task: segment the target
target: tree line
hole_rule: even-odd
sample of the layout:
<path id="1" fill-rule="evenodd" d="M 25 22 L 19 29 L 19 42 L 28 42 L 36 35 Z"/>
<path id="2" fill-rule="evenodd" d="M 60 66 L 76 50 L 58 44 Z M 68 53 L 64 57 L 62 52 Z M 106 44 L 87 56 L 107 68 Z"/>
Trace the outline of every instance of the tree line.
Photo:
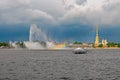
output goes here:
<path id="1" fill-rule="evenodd" d="M 111 42 L 107 42 L 109 43 L 105 46 L 108 47 L 119 47 L 120 49 L 120 41 L 119 43 Z M 73 42 L 73 44 L 78 44 L 82 45 L 83 43 L 78 41 L 74 41 L 76 42 Z M 103 44 L 99 44 L 98 47 L 104 47 Z M 94 43 L 93 46 L 94 48 Z"/>
<path id="2" fill-rule="evenodd" d="M 120 49 L 120 43 L 109 42 L 107 45 L 107 47 L 119 47 Z M 99 47 L 104 47 L 103 44 L 99 44 L 98 48 Z"/>
<path id="3" fill-rule="evenodd" d="M 0 47 L 5 47 L 12 48 L 12 46 L 7 42 L 0 42 Z M 22 48 L 26 48 L 25 47 L 23 42 L 18 42 L 15 44 Z"/>

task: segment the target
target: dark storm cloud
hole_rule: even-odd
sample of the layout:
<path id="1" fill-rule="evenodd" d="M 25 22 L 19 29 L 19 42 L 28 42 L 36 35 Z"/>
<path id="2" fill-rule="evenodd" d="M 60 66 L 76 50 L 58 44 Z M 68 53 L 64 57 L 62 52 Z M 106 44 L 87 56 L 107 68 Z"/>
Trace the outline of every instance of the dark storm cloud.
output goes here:
<path id="1" fill-rule="evenodd" d="M 0 38 L 1 36 L 0 41 L 3 41 L 8 42 L 9 40 L 14 41 L 26 41 L 27 40 L 28 42 L 29 36 L 29 27 L 25 27 L 30 25 L 0 25 Z"/>
<path id="2" fill-rule="evenodd" d="M 104 5 L 103 4 L 103 9 L 108 11 L 115 10 L 119 10 L 120 8 L 120 2 L 112 2 L 106 1 Z"/>
<path id="3" fill-rule="evenodd" d="M 87 2 L 87 0 L 76 0 L 76 3 L 79 5 L 81 5 Z"/>
<path id="4" fill-rule="evenodd" d="M 45 26 L 40 28 L 46 33 L 49 38 L 51 38 L 51 40 L 55 41 L 59 41 L 61 42 L 66 41 L 71 42 L 75 41 L 88 42 L 94 42 L 95 38 L 95 28 L 92 27 L 88 25 L 70 24 L 71 25 L 66 25 L 56 26 L 58 27 L 54 26 L 48 26 L 50 27 Z M 1 38 L 0 41 L 10 41 L 8 40 L 15 41 L 25 41 L 27 40 L 28 42 L 29 36 L 29 27 L 25 27 L 30 25 L 9 25 L 9 28 L 8 25 L 0 25 L 1 34 L 0 35 Z M 100 42 L 102 39 L 106 39 L 111 42 L 120 42 L 120 36 L 119 38 L 120 30 L 119 32 L 120 28 L 119 26 L 115 26 L 111 27 L 99 27 L 99 32 Z M 83 28 L 80 28 L 81 27 Z"/>

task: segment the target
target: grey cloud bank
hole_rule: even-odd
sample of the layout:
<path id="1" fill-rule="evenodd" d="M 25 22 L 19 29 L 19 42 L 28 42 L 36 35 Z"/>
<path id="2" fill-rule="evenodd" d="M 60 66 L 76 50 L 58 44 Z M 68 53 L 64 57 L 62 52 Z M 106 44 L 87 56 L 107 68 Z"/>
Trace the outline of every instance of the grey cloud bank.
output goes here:
<path id="1" fill-rule="evenodd" d="M 59 0 L 50 0 L 52 1 L 46 0 L 23 0 L 25 1 L 17 0 L 1 0 L 0 3 L 0 15 L 1 19 L 0 20 L 1 24 L 4 23 L 10 24 L 25 23 L 32 23 L 34 22 L 43 24 L 42 23 L 42 22 L 47 23 L 54 23 L 61 24 L 62 21 L 62 25 L 63 24 L 67 22 L 68 22 L 68 24 L 72 22 L 76 22 L 76 21 L 81 24 L 94 24 L 99 23 L 97 24 L 114 25 L 119 25 L 120 23 L 119 15 L 120 11 L 120 1 L 118 0 L 104 0 L 98 1 L 99 6 L 98 8 L 96 3 L 93 3 L 98 0 L 95 0 Z M 68 9 L 64 8 L 66 7 L 70 8 Z M 94 4 L 91 4 L 92 3 Z"/>

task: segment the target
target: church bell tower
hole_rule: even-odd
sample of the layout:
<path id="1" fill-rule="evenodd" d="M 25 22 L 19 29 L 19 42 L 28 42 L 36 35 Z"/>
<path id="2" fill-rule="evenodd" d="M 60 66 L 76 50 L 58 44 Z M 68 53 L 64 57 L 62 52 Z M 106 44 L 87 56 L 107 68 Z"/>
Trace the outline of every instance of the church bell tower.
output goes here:
<path id="1" fill-rule="evenodd" d="M 95 45 L 93 46 L 98 47 L 99 45 L 99 36 L 98 29 L 98 25 L 96 25 L 96 32 L 95 43 L 94 42 Z"/>

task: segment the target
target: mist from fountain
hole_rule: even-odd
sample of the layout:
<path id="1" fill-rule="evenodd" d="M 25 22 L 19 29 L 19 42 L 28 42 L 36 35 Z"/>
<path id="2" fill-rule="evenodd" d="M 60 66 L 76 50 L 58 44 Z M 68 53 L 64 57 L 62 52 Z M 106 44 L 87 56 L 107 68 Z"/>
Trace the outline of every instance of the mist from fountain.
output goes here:
<path id="1" fill-rule="evenodd" d="M 54 46 L 56 45 L 52 42 L 48 41 L 46 43 L 46 48 L 49 49 L 56 47 Z"/>
<path id="2" fill-rule="evenodd" d="M 30 27 L 30 31 L 29 42 L 24 42 L 24 43 L 26 47 L 26 48 L 31 49 L 51 49 L 55 47 L 55 44 L 51 41 L 49 41 L 47 35 L 42 31 L 40 27 L 39 28 L 36 24 L 32 24 Z"/>
<path id="3" fill-rule="evenodd" d="M 25 45 L 27 49 L 45 49 L 44 45 L 43 47 L 39 42 L 24 42 Z"/>
<path id="4" fill-rule="evenodd" d="M 29 40 L 30 42 L 41 41 L 45 41 L 46 42 L 48 40 L 46 34 L 42 31 L 40 27 L 39 28 L 36 24 L 32 24 L 30 27 L 30 33 Z"/>

